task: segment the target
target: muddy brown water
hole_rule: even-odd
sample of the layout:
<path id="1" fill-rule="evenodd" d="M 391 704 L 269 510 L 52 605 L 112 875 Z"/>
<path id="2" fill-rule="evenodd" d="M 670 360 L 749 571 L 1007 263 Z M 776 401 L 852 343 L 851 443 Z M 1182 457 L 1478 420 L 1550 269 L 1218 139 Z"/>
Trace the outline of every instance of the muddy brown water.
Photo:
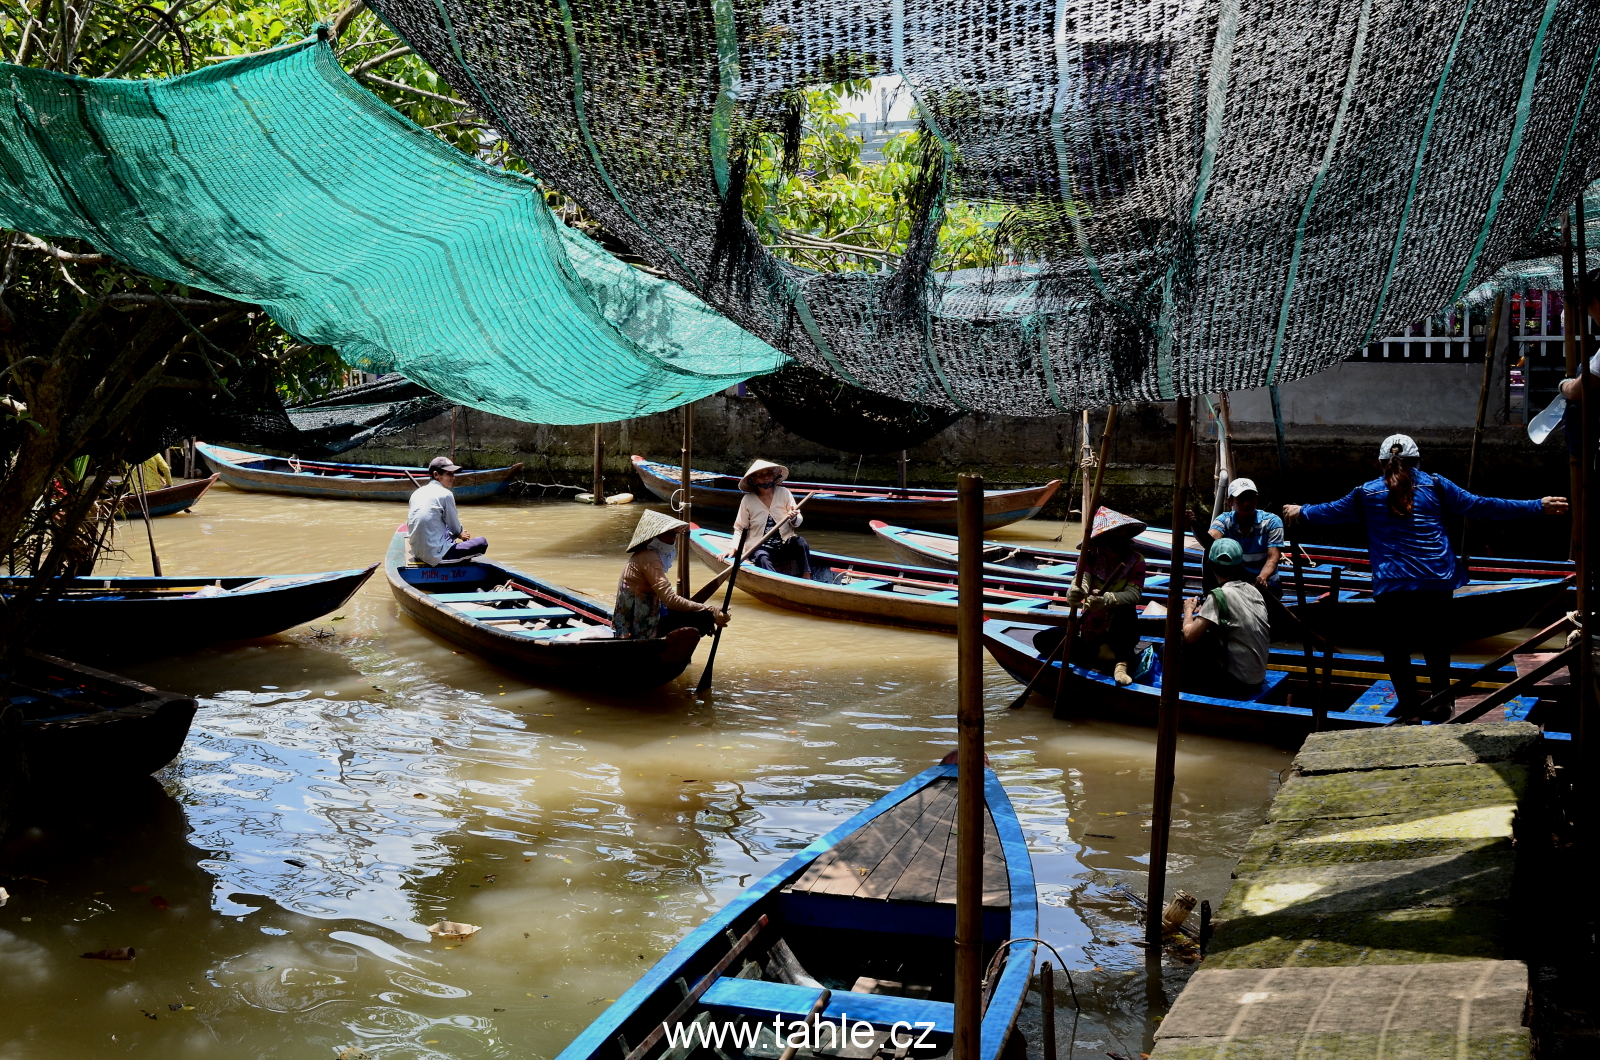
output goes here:
<path id="1" fill-rule="evenodd" d="M 0 1060 L 117 1056 L 327 1058 L 349 1045 L 384 1058 L 553 1057 L 678 939 L 794 851 L 946 754 L 955 744 L 955 642 L 953 636 L 809 618 L 737 594 L 710 697 L 692 696 L 706 648 L 674 684 L 631 700 L 535 686 L 424 631 L 400 614 L 380 571 L 341 611 L 272 639 L 120 664 L 119 672 L 202 700 L 183 756 L 147 784 L 33 808 L 9 840 L 0 921 Z M 1010 712 L 1017 685 L 986 657 L 987 753 L 1015 804 L 1034 859 L 1043 936 L 1064 956 L 1083 1006 L 1070 1052 L 1071 997 L 1058 975 L 1062 1056 L 1137 1055 L 1187 970 L 1176 962 L 1149 978 L 1134 911 L 1113 888 L 1145 889 L 1154 732 L 1142 727 L 1054 720 L 1041 700 Z M 403 507 L 243 493 L 218 485 L 195 510 L 153 524 L 167 574 L 276 574 L 359 567 L 382 559 Z M 1261 820 L 1290 756 L 1279 747 L 1185 735 L 1179 745 L 1171 885 L 1218 903 L 1246 838 Z M 509 564 L 609 601 L 640 506 L 598 508 L 552 499 L 463 506 L 464 523 Z M 103 564 L 103 573 L 149 573 L 142 526 L 133 523 L 119 538 L 127 556 Z M 813 531 L 814 548 L 888 558 L 869 534 Z M 483 926 L 468 943 L 430 942 L 426 926 L 444 918 Z M 1049 541 L 1062 526 L 1037 521 L 998 532 L 1000 539 Z M 135 961 L 88 960 L 79 954 L 131 945 Z"/>

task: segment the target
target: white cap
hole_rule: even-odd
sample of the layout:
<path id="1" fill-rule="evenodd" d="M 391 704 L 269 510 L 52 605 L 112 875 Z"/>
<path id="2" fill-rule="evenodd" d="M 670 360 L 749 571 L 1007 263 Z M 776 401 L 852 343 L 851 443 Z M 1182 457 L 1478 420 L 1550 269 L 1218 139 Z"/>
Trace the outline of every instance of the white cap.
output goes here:
<path id="1" fill-rule="evenodd" d="M 1395 434 L 1386 438 L 1380 445 L 1379 460 L 1387 460 L 1396 455 L 1405 458 L 1420 458 L 1420 452 L 1415 442 L 1410 436 L 1402 434 Z"/>
<path id="2" fill-rule="evenodd" d="M 1229 486 L 1228 493 L 1230 498 L 1238 496 L 1247 491 L 1260 493 L 1253 480 L 1246 478 L 1239 478 L 1231 482 Z"/>

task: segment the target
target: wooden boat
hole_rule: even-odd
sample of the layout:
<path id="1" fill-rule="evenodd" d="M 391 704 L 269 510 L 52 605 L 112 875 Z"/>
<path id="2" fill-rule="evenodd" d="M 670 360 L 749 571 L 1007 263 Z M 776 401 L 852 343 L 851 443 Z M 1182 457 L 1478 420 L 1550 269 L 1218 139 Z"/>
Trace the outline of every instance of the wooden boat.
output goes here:
<path id="1" fill-rule="evenodd" d="M 50 656 L 25 650 L 10 681 L 10 705 L 21 713 L 20 737 L 32 784 L 86 786 L 150 775 L 172 761 L 181 749 L 197 707 L 195 699 L 155 689 L 120 676 Z"/>
<path id="2" fill-rule="evenodd" d="M 221 476 L 214 474 L 206 478 L 185 482 L 146 492 L 145 497 L 151 517 L 168 515 L 189 510 Z M 131 519 L 143 518 L 139 497 L 135 492 L 122 496 L 120 518 Z"/>
<path id="3" fill-rule="evenodd" d="M 1228 699 L 1187 692 L 1181 694 L 1180 725 L 1186 730 L 1297 744 L 1313 729 L 1312 695 L 1297 653 L 1274 650 L 1262 691 L 1250 699 Z M 1071 663 L 1066 669 L 1067 694 L 1057 717 L 1095 717 L 1135 724 L 1155 725 L 1159 710 L 1160 678 L 1159 665 L 1127 686 L 1118 686 L 1109 673 Z M 1380 727 L 1392 723 L 1397 700 L 1380 658 L 1339 653 L 1334 656 L 1335 676 L 1328 688 L 1328 727 L 1342 729 Z M 984 625 L 984 643 L 993 658 L 1016 680 L 1026 685 L 1044 665 L 1033 639 L 1050 627 L 1025 622 L 989 620 Z M 1058 658 L 1034 686 L 1047 703 L 1054 700 L 1063 669 Z M 1525 720 L 1538 703 L 1537 697 L 1519 697 L 1503 707 L 1506 720 Z M 1455 674 L 1462 677 L 1476 669 L 1475 663 L 1454 664 Z M 1508 681 L 1517 675 L 1509 666 L 1500 675 Z M 1160 652 L 1160 641 L 1153 642 L 1154 652 Z M 1463 698 L 1457 706 L 1466 706 L 1471 700 Z"/>
<path id="4" fill-rule="evenodd" d="M 539 680 L 609 692 L 649 689 L 676 678 L 686 667 L 701 636 L 695 629 L 675 629 L 662 639 L 620 640 L 610 638 L 612 611 L 607 605 L 480 556 L 466 563 L 434 567 L 409 564 L 407 553 L 404 524 L 396 532 L 385 560 L 385 572 L 395 599 L 405 613 L 427 629 L 478 654 L 494 659 Z"/>
<path id="5" fill-rule="evenodd" d="M 812 1055 L 854 1057 L 905 1055 L 934 1058 L 949 1055 L 953 1028 L 955 885 L 954 821 L 956 766 L 941 764 L 921 773 L 797 853 L 684 938 L 561 1053 L 557 1060 L 774 1060 L 785 1049 L 774 1033 L 774 1020 L 801 1022 L 820 1001 L 823 1021 L 872 1032 L 868 1044 L 834 1051 L 826 1029 Z M 1013 809 L 993 772 L 986 769 L 982 928 L 985 964 L 1007 943 L 982 1016 L 980 1050 L 971 1060 L 997 1060 L 1008 1041 L 1031 974 L 1037 929 L 1035 883 L 1025 841 Z M 715 1050 L 680 1044 L 685 1036 L 725 1026 L 733 1033 Z"/>
<path id="6" fill-rule="evenodd" d="M 426 468 L 385 465 L 367 465 L 281 458 L 196 442 L 196 449 L 228 485 L 238 489 L 347 500 L 377 500 L 406 502 L 414 490 L 430 481 Z M 458 502 L 478 501 L 505 491 L 523 464 L 494 469 L 458 472 L 453 492 Z"/>
<path id="7" fill-rule="evenodd" d="M 826 617 L 952 632 L 956 629 L 957 572 L 812 552 L 813 580 L 766 570 L 747 563 L 741 566 L 737 587 L 772 605 Z M 1033 621 L 1061 624 L 1067 622 L 1066 585 L 1029 580 L 985 577 L 985 614 L 990 617 L 1029 615 Z M 732 535 L 692 526 L 690 532 L 690 548 L 713 571 L 721 571 L 727 564 L 720 555 L 732 546 Z"/>
<path id="8" fill-rule="evenodd" d="M 313 620 L 342 606 L 376 570 L 376 564 L 363 569 L 280 576 L 84 577 L 58 580 L 32 607 L 29 620 L 37 624 L 34 644 L 94 657 L 177 653 L 210 643 L 266 637 Z M 0 577 L 0 597 L 11 598 L 33 589 L 31 577 Z"/>
<path id="9" fill-rule="evenodd" d="M 1449 617 L 1451 638 L 1455 643 L 1476 640 L 1525 627 L 1563 595 L 1561 576 L 1541 578 L 1511 578 L 1471 582 L 1454 591 L 1455 606 Z M 1363 570 L 1341 571 L 1339 602 L 1335 605 L 1330 595 L 1334 566 L 1324 563 L 1303 570 L 1308 598 L 1305 610 L 1288 600 L 1290 612 L 1305 616 L 1312 629 L 1337 644 L 1371 644 L 1377 634 L 1370 574 Z M 986 576 L 1035 579 L 1041 584 L 1064 584 L 1072 580 L 1078 554 L 1074 551 L 985 541 L 984 550 Z M 928 565 L 954 569 L 957 540 L 954 536 L 872 522 L 876 536 L 899 555 Z M 1164 558 L 1149 558 L 1146 601 L 1164 600 L 1171 564 Z M 1201 573 L 1197 563 L 1186 566 L 1185 586 L 1198 591 Z M 1286 590 L 1292 576 L 1287 569 L 1284 574 Z"/>
<path id="10" fill-rule="evenodd" d="M 1469 561 L 1469 575 L 1474 580 L 1501 580 L 1562 578 L 1573 574 L 1575 567 L 1571 560 L 1539 559 L 1521 559 L 1502 557 L 1472 557 Z M 1352 576 L 1369 577 L 1371 565 L 1369 550 L 1362 548 L 1317 544 L 1301 544 L 1308 574 L 1315 569 L 1329 573 L 1336 566 L 1346 581 Z M 1166 528 L 1148 528 L 1135 537 L 1135 547 L 1149 557 L 1168 559 L 1171 554 L 1171 530 Z M 1202 547 L 1191 533 L 1185 537 L 1186 562 L 1198 562 L 1203 554 Z M 1284 577 L 1291 570 L 1290 557 L 1284 557 Z"/>
<path id="11" fill-rule="evenodd" d="M 952 490 L 910 489 L 789 481 L 783 483 L 799 497 L 810 495 L 803 512 L 806 524 L 862 530 L 870 519 L 882 519 L 898 525 L 955 531 L 956 492 Z M 984 528 L 993 529 L 1032 517 L 1042 509 L 1060 485 L 1056 479 L 1041 486 L 985 492 Z M 698 518 L 733 518 L 744 495 L 738 488 L 739 476 L 692 470 L 691 500 Z M 653 462 L 636 455 L 632 459 L 635 470 L 647 488 L 660 499 L 668 502 L 681 487 L 681 467 Z"/>

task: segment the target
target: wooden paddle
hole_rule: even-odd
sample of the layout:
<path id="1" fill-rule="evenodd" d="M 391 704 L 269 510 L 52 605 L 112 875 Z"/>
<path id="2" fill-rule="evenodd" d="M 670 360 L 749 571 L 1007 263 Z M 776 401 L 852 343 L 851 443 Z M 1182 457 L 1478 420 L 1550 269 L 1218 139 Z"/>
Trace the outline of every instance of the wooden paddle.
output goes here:
<path id="1" fill-rule="evenodd" d="M 723 582 L 730 579 L 738 564 L 734 564 L 715 575 L 690 597 L 697 602 L 705 602 Z M 753 553 L 768 541 L 786 525 L 813 494 L 807 493 L 796 505 L 793 511 L 764 534 L 748 551 Z M 741 539 L 740 553 L 744 552 Z"/>
<path id="2" fill-rule="evenodd" d="M 725 615 L 730 606 L 738 572 L 745 557 L 744 544 L 749 532 L 748 525 L 740 534 L 733 564 L 729 569 L 729 576 L 722 609 Z M 724 626 L 719 624 L 714 628 L 713 641 L 707 662 L 696 688 L 697 695 L 710 691 L 715 660 Z"/>

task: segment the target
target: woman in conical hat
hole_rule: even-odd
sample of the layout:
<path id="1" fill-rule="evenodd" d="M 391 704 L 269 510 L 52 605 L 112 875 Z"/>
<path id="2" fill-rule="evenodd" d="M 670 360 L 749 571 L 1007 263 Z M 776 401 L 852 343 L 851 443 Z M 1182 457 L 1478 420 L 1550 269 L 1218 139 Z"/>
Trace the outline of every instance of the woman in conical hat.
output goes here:
<path id="1" fill-rule="evenodd" d="M 678 532 L 689 524 L 658 511 L 648 510 L 641 518 L 627 548 L 631 556 L 619 581 L 613 616 L 614 632 L 619 639 L 643 639 L 663 636 L 675 629 L 688 627 L 697 629 L 702 635 L 709 634 L 715 626 L 727 624 L 729 617 L 723 610 L 711 604 L 698 602 L 680 595 L 673 586 L 669 574 L 675 561 Z"/>
<path id="2" fill-rule="evenodd" d="M 1089 540 L 1080 557 L 1084 575 L 1068 593 L 1068 602 L 1083 608 L 1070 658 L 1079 665 L 1096 666 L 1112 665 L 1114 678 L 1119 685 L 1130 685 L 1133 679 L 1131 669 L 1138 640 L 1137 612 L 1147 573 L 1142 555 L 1133 548 L 1133 538 L 1147 527 L 1144 522 L 1100 506 L 1092 520 Z M 1063 626 L 1035 637 L 1035 646 L 1048 656 L 1066 633 Z"/>
<path id="3" fill-rule="evenodd" d="M 795 532 L 804 518 L 791 491 L 780 484 L 789 475 L 786 466 L 758 458 L 740 480 L 740 489 L 745 491 L 734 524 L 733 543 L 723 555 L 725 559 L 732 556 L 734 546 L 746 530 L 747 549 L 775 525 L 781 527 L 777 536 L 748 554 L 748 562 L 764 569 L 807 578 L 811 577 L 809 542 Z"/>

